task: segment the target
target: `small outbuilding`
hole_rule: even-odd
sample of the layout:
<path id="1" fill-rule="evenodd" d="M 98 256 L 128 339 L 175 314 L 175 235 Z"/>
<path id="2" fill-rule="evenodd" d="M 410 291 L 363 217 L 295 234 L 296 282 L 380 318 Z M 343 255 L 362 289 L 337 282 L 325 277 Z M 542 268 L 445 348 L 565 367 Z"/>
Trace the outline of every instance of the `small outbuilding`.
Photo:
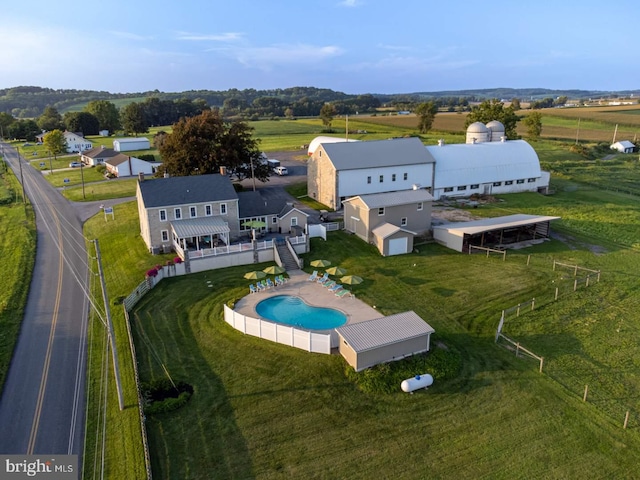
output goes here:
<path id="1" fill-rule="evenodd" d="M 625 140 L 621 141 L 619 141 L 612 144 L 610 147 L 612 150 L 616 150 L 621 153 L 633 153 L 635 149 L 635 144 L 629 141 Z"/>
<path id="2" fill-rule="evenodd" d="M 113 142 L 114 150 L 118 152 L 130 151 L 141 150 L 145 150 L 150 148 L 150 141 L 145 137 L 138 137 L 134 138 L 125 138 L 115 139 Z"/>
<path id="3" fill-rule="evenodd" d="M 413 250 L 413 241 L 416 233 L 397 226 L 390 223 L 383 223 L 372 230 L 373 239 L 375 245 L 383 256 L 399 255 L 409 253 Z"/>
<path id="4" fill-rule="evenodd" d="M 533 242 L 547 239 L 550 235 L 550 222 L 561 218 L 553 216 L 541 216 L 522 214 L 516 214 L 507 216 L 490 218 L 466 222 L 457 222 L 433 226 L 433 236 L 436 241 L 451 249 L 461 252 L 467 253 L 470 246 L 501 249 L 512 247 L 523 242 Z"/>
<path id="5" fill-rule="evenodd" d="M 428 351 L 430 347 L 430 335 L 436 331 L 413 311 L 405 312 L 376 319 L 346 325 L 335 329 L 339 336 L 339 351 L 345 359 L 357 372 L 379 364 L 399 360 L 409 356 Z"/>

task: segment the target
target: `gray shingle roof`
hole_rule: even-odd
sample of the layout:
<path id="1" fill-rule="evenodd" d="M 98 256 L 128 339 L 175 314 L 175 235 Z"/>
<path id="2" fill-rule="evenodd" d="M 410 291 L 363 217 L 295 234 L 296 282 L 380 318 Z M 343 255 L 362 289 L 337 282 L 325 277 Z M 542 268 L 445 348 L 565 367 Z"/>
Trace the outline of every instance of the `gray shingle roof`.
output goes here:
<path id="1" fill-rule="evenodd" d="M 82 152 L 82 155 L 92 158 L 105 158 L 114 157 L 120 153 L 110 148 L 104 148 L 100 146 L 86 151 Z"/>
<path id="2" fill-rule="evenodd" d="M 149 208 L 190 204 L 237 200 L 238 196 L 230 180 L 226 175 L 213 174 L 153 179 L 146 179 L 139 184 L 145 208 Z"/>
<path id="3" fill-rule="evenodd" d="M 404 340 L 421 336 L 435 332 L 435 330 L 413 311 L 409 311 L 367 321 L 350 324 L 337 328 L 336 330 L 356 352 L 361 352 L 387 345 L 398 343 Z"/>
<path id="4" fill-rule="evenodd" d="M 370 209 L 395 206 L 416 203 L 432 201 L 433 199 L 432 195 L 424 189 L 417 189 L 415 190 L 406 190 L 362 195 L 352 198 L 360 198 L 363 203 Z M 352 199 L 348 199 L 344 202 L 348 202 Z"/>
<path id="5" fill-rule="evenodd" d="M 372 141 L 355 142 L 323 143 L 322 145 L 329 158 L 337 170 L 346 170 L 390 166 L 409 165 L 431 163 L 435 161 L 418 137 Z"/>
<path id="6" fill-rule="evenodd" d="M 238 192 L 239 206 L 239 218 L 249 218 L 270 215 L 276 215 L 282 209 L 285 202 L 280 202 L 268 201 L 261 195 L 259 191 L 246 191 L 244 192 Z"/>

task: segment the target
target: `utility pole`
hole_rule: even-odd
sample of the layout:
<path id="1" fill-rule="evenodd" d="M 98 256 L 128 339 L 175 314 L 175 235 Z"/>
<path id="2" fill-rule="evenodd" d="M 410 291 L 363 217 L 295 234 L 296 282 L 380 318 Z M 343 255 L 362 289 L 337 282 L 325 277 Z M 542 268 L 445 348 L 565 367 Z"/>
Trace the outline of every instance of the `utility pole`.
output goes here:
<path id="1" fill-rule="evenodd" d="M 108 330 L 108 334 L 113 358 L 115 381 L 118 395 L 119 407 L 121 411 L 124 409 L 124 405 L 122 389 L 120 378 L 119 364 L 112 321 L 110 311 L 108 297 L 105 284 L 98 239 L 93 240 L 95 246 L 97 262 L 101 286 L 107 324 Z"/>
<path id="2" fill-rule="evenodd" d="M 80 164 L 81 178 L 82 186 L 82 190 L 83 200 L 85 200 L 86 199 L 85 194 L 85 187 L 83 171 L 84 162 L 81 159 Z"/>
<path id="3" fill-rule="evenodd" d="M 50 167 L 50 174 L 53 174 L 52 164 L 51 155 L 51 150 L 48 150 L 48 155 Z"/>
<path id="4" fill-rule="evenodd" d="M 575 144 L 578 145 L 579 138 L 580 122 L 580 118 L 578 118 L 578 123 L 577 127 L 576 140 Z"/>
<path id="5" fill-rule="evenodd" d="M 253 158 L 250 158 L 251 176 L 252 176 L 253 186 L 253 191 L 256 191 L 256 183 L 255 179 L 254 170 Z"/>
<path id="6" fill-rule="evenodd" d="M 23 175 L 22 163 L 20 153 L 19 146 L 16 146 L 17 152 L 17 159 L 19 164 L 20 176 L 20 180 L 22 188 L 22 194 L 23 204 L 27 205 L 26 204 L 26 198 L 24 182 Z"/>

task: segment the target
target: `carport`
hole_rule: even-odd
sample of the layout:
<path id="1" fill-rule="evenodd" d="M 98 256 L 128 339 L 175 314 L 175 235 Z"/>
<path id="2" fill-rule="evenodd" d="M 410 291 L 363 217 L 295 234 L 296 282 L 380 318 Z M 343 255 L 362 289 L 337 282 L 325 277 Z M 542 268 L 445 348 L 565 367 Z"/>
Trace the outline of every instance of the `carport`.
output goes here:
<path id="1" fill-rule="evenodd" d="M 550 236 L 550 222 L 562 218 L 551 216 L 541 216 L 521 214 L 516 214 L 508 216 L 491 218 L 467 222 L 458 222 L 440 225 L 433 227 L 433 236 L 436 241 L 450 248 L 460 252 L 466 252 L 470 246 L 475 246 L 500 249 L 507 248 L 523 242 L 545 239 Z"/>

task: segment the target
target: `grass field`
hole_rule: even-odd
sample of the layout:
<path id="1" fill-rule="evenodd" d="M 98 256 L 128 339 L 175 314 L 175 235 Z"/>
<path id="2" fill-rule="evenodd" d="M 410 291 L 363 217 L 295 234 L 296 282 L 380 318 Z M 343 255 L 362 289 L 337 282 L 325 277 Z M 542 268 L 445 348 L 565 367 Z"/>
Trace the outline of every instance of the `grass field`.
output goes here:
<path id="1" fill-rule="evenodd" d="M 4 160 L 0 158 L 1 165 L 0 182 L 0 257 L 2 259 L 2 275 L 0 279 L 0 393 L 4 384 L 24 313 L 35 257 L 36 241 L 35 220 L 31 206 L 22 204 L 21 189 L 19 183 L 12 173 L 6 171 Z"/>

